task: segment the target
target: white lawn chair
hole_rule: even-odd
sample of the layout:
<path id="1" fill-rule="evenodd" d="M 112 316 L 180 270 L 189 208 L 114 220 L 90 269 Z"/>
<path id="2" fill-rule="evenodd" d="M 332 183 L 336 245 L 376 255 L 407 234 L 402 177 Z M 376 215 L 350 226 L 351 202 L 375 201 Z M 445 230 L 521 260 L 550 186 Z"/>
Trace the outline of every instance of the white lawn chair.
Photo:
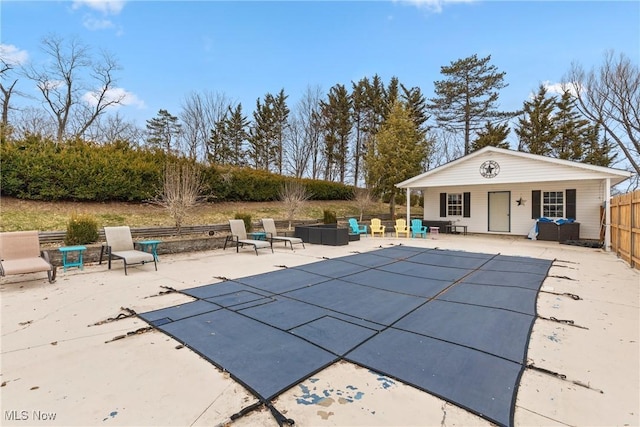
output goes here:
<path id="1" fill-rule="evenodd" d="M 293 244 L 302 244 L 305 249 L 304 241 L 300 238 L 294 237 L 278 236 L 277 231 L 274 220 L 270 218 L 262 219 L 263 230 L 267 233 L 267 238 L 273 241 L 280 241 L 284 242 L 286 248 L 288 242 L 293 251 Z"/>
<path id="2" fill-rule="evenodd" d="M 271 248 L 272 254 L 273 252 L 272 241 L 248 239 L 244 222 L 243 220 L 229 220 L 231 231 L 231 235 L 225 239 L 223 250 L 225 250 L 228 242 L 233 242 L 236 246 L 237 253 L 239 252 L 239 248 L 245 245 L 253 246 L 257 256 L 258 254 L 258 249 L 265 248 Z"/>
<path id="3" fill-rule="evenodd" d="M 106 248 L 106 254 L 108 258 L 108 269 L 111 269 L 111 262 L 113 258 L 122 259 L 124 262 L 124 271 L 127 276 L 127 266 L 134 264 L 143 264 L 153 262 L 157 272 L 157 263 L 153 254 L 145 251 L 135 249 L 134 243 L 131 234 L 130 227 L 126 226 L 120 226 L 116 227 L 104 227 L 104 232 L 106 240 L 106 247 L 102 246 L 99 263 L 100 265 Z"/>

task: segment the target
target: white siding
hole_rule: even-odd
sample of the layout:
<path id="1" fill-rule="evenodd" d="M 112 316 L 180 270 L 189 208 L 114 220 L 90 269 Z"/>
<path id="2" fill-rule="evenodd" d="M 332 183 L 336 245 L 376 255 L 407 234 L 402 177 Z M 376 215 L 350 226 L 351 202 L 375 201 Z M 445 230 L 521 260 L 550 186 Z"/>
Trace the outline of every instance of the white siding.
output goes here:
<path id="1" fill-rule="evenodd" d="M 410 187 L 431 187 L 449 185 L 473 185 L 519 183 L 568 180 L 601 179 L 612 176 L 603 172 L 588 170 L 580 167 L 580 163 L 573 166 L 549 163 L 548 161 L 525 158 L 505 153 L 486 152 L 439 171 L 434 169 L 434 173 L 412 182 Z M 480 175 L 480 167 L 485 160 L 493 160 L 499 163 L 500 173 L 494 178 L 485 178 Z"/>
<path id="2" fill-rule="evenodd" d="M 576 222 L 580 222 L 580 237 L 587 239 L 599 239 L 600 229 L 600 208 L 603 203 L 604 181 L 600 180 L 578 181 L 557 181 L 530 183 L 517 183 L 503 184 L 495 183 L 478 186 L 458 186 L 454 185 L 424 189 L 424 219 L 446 219 L 461 225 L 468 225 L 468 232 L 483 233 L 488 233 L 488 193 L 495 191 L 511 191 L 510 208 L 511 230 L 510 234 L 526 236 L 535 222 L 531 217 L 531 190 L 552 191 L 563 191 L 567 189 L 576 189 Z M 455 217 L 439 218 L 439 193 L 463 193 L 471 192 L 471 218 Z M 522 206 L 518 206 L 517 201 L 520 197 L 526 201 Z"/>

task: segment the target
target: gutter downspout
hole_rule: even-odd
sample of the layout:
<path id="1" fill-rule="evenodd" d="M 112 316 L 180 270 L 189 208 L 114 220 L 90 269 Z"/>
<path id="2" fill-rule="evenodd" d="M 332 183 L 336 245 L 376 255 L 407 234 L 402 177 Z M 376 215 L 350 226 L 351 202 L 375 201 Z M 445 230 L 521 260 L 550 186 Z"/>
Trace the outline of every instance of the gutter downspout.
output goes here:
<path id="1" fill-rule="evenodd" d="M 611 252 L 611 217 L 610 200 L 611 196 L 610 192 L 611 186 L 611 179 L 606 177 L 605 182 L 604 194 L 605 206 L 605 226 L 604 247 L 606 252 Z"/>

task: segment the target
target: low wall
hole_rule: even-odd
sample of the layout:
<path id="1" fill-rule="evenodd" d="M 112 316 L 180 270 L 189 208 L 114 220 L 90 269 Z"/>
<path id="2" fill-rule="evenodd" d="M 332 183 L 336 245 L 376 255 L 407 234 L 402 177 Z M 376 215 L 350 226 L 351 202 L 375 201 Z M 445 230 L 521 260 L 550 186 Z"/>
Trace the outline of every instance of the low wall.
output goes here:
<path id="1" fill-rule="evenodd" d="M 187 252 L 204 251 L 223 248 L 225 239 L 224 237 L 203 237 L 197 238 L 180 239 L 163 241 L 157 246 L 157 252 L 160 257 L 164 254 L 171 254 Z M 99 262 L 102 244 L 90 244 L 84 245 L 87 249 L 83 255 L 85 264 Z M 44 249 L 49 255 L 51 263 L 55 266 L 62 267 L 62 253 L 55 248 L 50 249 Z M 70 260 L 75 255 L 69 255 Z M 106 256 L 102 261 L 106 263 Z"/>

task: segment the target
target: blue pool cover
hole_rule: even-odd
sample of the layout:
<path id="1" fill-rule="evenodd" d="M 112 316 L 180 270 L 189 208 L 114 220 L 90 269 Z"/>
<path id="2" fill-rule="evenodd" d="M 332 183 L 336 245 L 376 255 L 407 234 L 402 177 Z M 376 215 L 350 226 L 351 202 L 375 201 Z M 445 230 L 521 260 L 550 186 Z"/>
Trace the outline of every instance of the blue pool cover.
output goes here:
<path id="1" fill-rule="evenodd" d="M 264 402 L 268 402 L 298 383 L 339 360 L 346 360 L 397 379 L 455 404 L 499 425 L 512 425 L 518 384 L 525 365 L 529 338 L 536 315 L 537 295 L 553 261 L 531 258 L 398 246 L 386 248 L 190 289 L 181 292 L 196 298 L 193 302 L 141 314 L 142 319 L 190 348 L 231 375 Z"/>

